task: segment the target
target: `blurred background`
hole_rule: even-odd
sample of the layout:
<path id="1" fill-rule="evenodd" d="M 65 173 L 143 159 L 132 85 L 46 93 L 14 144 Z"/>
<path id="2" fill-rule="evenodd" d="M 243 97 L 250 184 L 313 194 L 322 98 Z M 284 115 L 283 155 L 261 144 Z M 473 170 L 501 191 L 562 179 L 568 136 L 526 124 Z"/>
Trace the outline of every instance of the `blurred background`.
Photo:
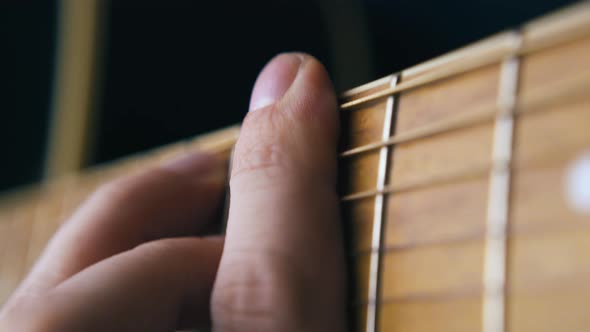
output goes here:
<path id="1" fill-rule="evenodd" d="M 0 4 L 0 149 L 1 153 L 0 192 L 30 183 L 60 172 L 60 167 L 46 163 L 47 157 L 55 154 L 70 155 L 68 149 L 82 149 L 77 160 L 68 162 L 79 167 L 87 167 L 240 122 L 247 109 L 250 90 L 259 70 L 276 53 L 296 50 L 311 53 L 326 64 L 338 90 L 342 91 L 437 56 L 573 2 L 562 0 L 339 0 L 256 1 L 114 0 L 3 0 Z M 68 118 L 61 127 L 55 125 L 56 115 Z M 76 136 L 58 135 L 73 129 L 83 133 Z M 71 137 L 84 137 L 84 145 L 76 144 Z M 71 121 L 84 124 L 74 126 Z"/>

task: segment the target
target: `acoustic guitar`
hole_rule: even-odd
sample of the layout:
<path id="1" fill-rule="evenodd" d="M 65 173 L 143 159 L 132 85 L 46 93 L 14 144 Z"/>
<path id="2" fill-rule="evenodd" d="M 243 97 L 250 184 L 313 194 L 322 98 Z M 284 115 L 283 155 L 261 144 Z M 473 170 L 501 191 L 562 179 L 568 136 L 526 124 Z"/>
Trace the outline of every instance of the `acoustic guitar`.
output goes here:
<path id="1" fill-rule="evenodd" d="M 346 232 L 351 289 L 349 303 L 351 326 L 358 331 L 407 332 L 430 331 L 476 331 L 493 332 L 516 331 L 590 331 L 590 3 L 585 2 L 443 56 L 348 91 L 341 94 L 342 144 L 339 152 L 342 219 Z M 200 148 L 228 158 L 240 128 L 236 126 L 140 155 L 57 178 L 5 195 L 0 204 L 0 305 L 21 280 L 59 225 L 99 184 Z"/>

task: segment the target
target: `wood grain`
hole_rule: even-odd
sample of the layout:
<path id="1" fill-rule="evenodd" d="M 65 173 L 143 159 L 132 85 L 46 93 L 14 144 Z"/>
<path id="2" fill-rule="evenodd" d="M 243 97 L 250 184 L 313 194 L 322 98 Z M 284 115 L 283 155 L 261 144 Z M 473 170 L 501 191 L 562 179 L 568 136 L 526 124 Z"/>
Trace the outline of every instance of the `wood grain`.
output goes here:
<path id="1" fill-rule="evenodd" d="M 570 76 L 576 75 L 580 70 L 585 71 L 590 69 L 587 65 L 590 54 L 590 36 L 581 39 L 569 42 L 565 44 L 550 48 L 524 56 L 522 61 L 520 78 L 519 95 L 524 98 L 534 90 Z"/>
<path id="2" fill-rule="evenodd" d="M 355 331 L 363 331 L 366 329 L 367 321 L 367 305 L 365 305 L 360 307 L 353 311 L 353 313 L 357 316 L 353 318 L 355 323 L 351 328 Z"/>
<path id="3" fill-rule="evenodd" d="M 508 331 L 567 331 L 586 330 L 590 324 L 587 308 L 587 300 L 590 293 L 587 283 L 590 273 L 590 216 L 572 208 L 567 195 L 567 179 L 570 168 L 578 157 L 590 150 L 590 96 L 586 94 L 548 105 L 517 117 L 515 132 L 515 153 L 512 190 L 511 235 L 509 240 L 508 275 Z M 562 81 L 588 70 L 587 64 L 590 54 L 590 38 L 555 47 L 526 56 L 522 60 L 520 91 L 522 96 L 532 95 L 537 90 L 556 82 Z"/>
<path id="4" fill-rule="evenodd" d="M 377 182 L 377 176 L 378 170 L 377 166 L 379 162 L 379 150 L 373 151 L 353 156 L 348 158 L 340 164 L 339 177 L 341 180 L 339 183 L 341 196 L 352 194 L 368 190 L 372 190 L 376 188 Z"/>
<path id="5" fill-rule="evenodd" d="M 364 253 L 354 256 L 354 266 L 355 276 L 353 277 L 355 281 L 355 292 L 354 303 L 361 306 L 366 305 L 371 301 L 375 300 L 368 297 L 369 282 L 370 270 L 370 254 Z"/>
<path id="6" fill-rule="evenodd" d="M 512 232 L 516 233 L 537 232 L 549 232 L 566 229 L 581 229 L 590 228 L 590 217 L 572 209 L 566 194 L 566 178 L 571 162 L 567 161 L 548 167 L 536 168 L 525 170 L 518 170 L 514 173 L 513 180 L 512 198 L 513 206 L 510 217 Z"/>
<path id="7" fill-rule="evenodd" d="M 478 237 L 482 238 L 485 231 L 486 200 L 488 193 L 487 178 L 482 178 L 456 182 L 439 186 L 434 186 L 423 189 L 396 194 L 388 196 L 388 210 L 386 222 L 384 244 L 385 248 L 408 248 L 427 244 L 446 243 Z"/>
<path id="8" fill-rule="evenodd" d="M 590 264 L 582 264 L 590 259 L 590 230 L 570 230 L 516 235 L 510 238 L 511 253 L 509 271 L 509 287 L 514 297 L 523 294 L 540 292 L 572 287 L 578 287 L 583 288 L 587 287 L 587 281 L 590 276 Z"/>
<path id="9" fill-rule="evenodd" d="M 380 331 L 397 332 L 425 332 L 438 331 L 471 332 L 480 330 L 481 322 L 481 310 L 480 305 L 481 301 L 481 297 L 466 297 L 451 300 L 431 301 L 412 301 L 388 303 L 383 304 L 380 313 Z"/>
<path id="10" fill-rule="evenodd" d="M 394 186 L 403 186 L 409 183 L 417 183 L 424 179 L 451 174 L 459 174 L 467 172 L 475 167 L 480 167 L 489 165 L 491 161 L 492 136 L 493 128 L 491 123 L 449 132 L 435 136 L 417 140 L 413 142 L 400 144 L 394 148 L 390 161 L 390 170 L 391 178 L 389 183 Z"/>
<path id="11" fill-rule="evenodd" d="M 399 105 L 396 129 L 396 133 L 400 133 L 442 120 L 450 116 L 467 112 L 481 105 L 495 104 L 496 100 L 499 75 L 499 65 L 492 65 L 435 83 L 424 86 L 401 94 Z"/>
<path id="12" fill-rule="evenodd" d="M 415 247 L 411 249 L 387 251 L 382 257 L 382 299 L 386 301 L 391 300 L 395 301 L 425 298 L 438 298 L 455 297 L 462 294 L 477 292 L 481 289 L 483 246 L 482 241 L 463 241 L 450 244 Z"/>
<path id="13" fill-rule="evenodd" d="M 371 241 L 372 240 L 373 220 L 375 198 L 372 197 L 364 199 L 345 202 L 342 203 L 342 219 L 348 222 L 344 226 L 348 228 L 348 232 L 350 236 L 349 250 L 355 254 L 363 252 L 367 252 L 373 249 Z"/>
<path id="14" fill-rule="evenodd" d="M 347 110 L 341 112 L 341 150 L 343 151 L 366 144 L 380 141 L 383 129 L 383 123 L 385 115 L 386 104 L 386 100 L 384 99 L 362 105 L 362 106 Z M 389 87 L 389 80 L 384 80 L 384 82 L 372 87 L 365 89 L 353 94 L 349 94 L 344 100 L 353 100 L 385 89 Z"/>
<path id="15" fill-rule="evenodd" d="M 508 318 L 507 331 L 528 331 L 543 332 L 566 331 L 586 331 L 590 325 L 590 315 L 588 315 L 588 298 L 590 298 L 590 289 L 583 285 L 583 286 L 550 291 L 544 291 L 518 296 L 508 298 Z"/>
<path id="16" fill-rule="evenodd" d="M 531 164 L 535 164 L 556 162 L 574 158 L 590 146 L 590 131 L 588 127 L 590 120 L 590 95 L 574 97 L 557 105 L 548 106 L 536 112 L 524 114 L 517 119 L 515 131 L 515 147 L 514 168 L 519 169 Z"/>

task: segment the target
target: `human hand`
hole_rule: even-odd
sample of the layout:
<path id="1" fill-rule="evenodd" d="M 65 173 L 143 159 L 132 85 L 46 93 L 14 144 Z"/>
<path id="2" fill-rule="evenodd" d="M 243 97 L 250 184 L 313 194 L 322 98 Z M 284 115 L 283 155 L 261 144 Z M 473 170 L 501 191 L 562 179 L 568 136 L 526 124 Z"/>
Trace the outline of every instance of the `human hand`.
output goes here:
<path id="1" fill-rule="evenodd" d="M 336 99 L 329 79 L 321 64 L 311 57 L 299 54 L 283 54 L 272 60 L 261 73 L 254 88 L 249 111 L 235 149 L 230 186 L 231 199 L 226 236 L 199 236 L 213 218 L 222 193 L 221 164 L 212 157 L 196 154 L 137 175 L 117 180 L 102 187 L 73 214 L 52 239 L 32 271 L 0 312 L 0 331 L 172 331 L 176 329 L 210 326 L 216 331 L 345 331 L 345 290 L 343 249 L 337 208 L 336 177 L 338 122 Z"/>

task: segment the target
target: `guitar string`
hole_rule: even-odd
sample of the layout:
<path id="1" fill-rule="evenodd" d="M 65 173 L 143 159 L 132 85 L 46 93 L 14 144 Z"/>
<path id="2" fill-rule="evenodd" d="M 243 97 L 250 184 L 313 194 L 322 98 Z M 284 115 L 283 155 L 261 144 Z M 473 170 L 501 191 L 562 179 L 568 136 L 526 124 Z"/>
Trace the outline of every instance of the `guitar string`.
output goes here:
<path id="1" fill-rule="evenodd" d="M 400 185 L 389 185 L 384 187 L 380 190 L 375 189 L 363 191 L 341 197 L 341 202 L 350 202 L 373 197 L 379 194 L 395 194 L 417 190 L 437 185 L 440 185 L 473 179 L 481 177 L 487 174 L 497 166 L 492 160 L 491 162 L 480 164 L 475 164 L 455 171 L 442 174 L 437 174 L 427 177 L 423 177 L 417 180 L 407 182 Z M 537 156 L 529 160 L 523 160 L 517 165 L 511 164 L 510 169 L 533 168 L 540 168 L 549 166 L 566 161 L 571 157 L 571 151 L 560 149 L 553 151 L 544 151 L 542 157 Z"/>
<path id="2" fill-rule="evenodd" d="M 536 112 L 546 110 L 548 106 L 562 98 L 569 98 L 587 93 L 590 83 L 590 76 L 586 73 L 580 73 L 572 79 L 567 79 L 530 93 L 518 101 L 515 111 L 516 114 Z M 446 132 L 449 130 L 460 129 L 478 121 L 491 120 L 497 112 L 495 106 L 478 108 L 474 111 L 477 115 L 460 116 L 434 124 L 422 127 L 406 133 L 392 136 L 387 142 L 382 142 L 371 144 L 371 149 L 376 149 L 384 146 L 388 146 L 403 142 L 408 142 L 429 136 Z M 378 193 L 374 190 L 369 190 L 361 192 L 350 194 L 340 198 L 344 201 L 368 198 Z M 111 172 L 110 164 L 96 167 L 90 170 L 88 174 L 95 176 Z M 137 156 L 127 157 L 126 160 L 136 162 Z M 188 141 L 181 144 L 190 146 L 192 142 Z M 355 155 L 369 151 L 354 152 Z M 408 190 L 413 186 L 408 184 Z M 165 151 L 162 147 L 160 150 Z M 421 186 L 427 185 L 426 183 Z"/>
<path id="3" fill-rule="evenodd" d="M 564 28 L 563 27 L 557 28 L 559 33 L 553 32 L 545 32 L 540 36 L 536 35 L 530 39 L 536 39 L 529 42 L 522 48 L 522 52 L 529 53 L 554 46 L 586 37 L 590 32 L 588 28 L 588 24 L 583 24 L 588 20 L 584 16 L 582 22 L 579 17 L 575 20 L 572 20 L 573 23 Z M 510 47 L 501 53 L 496 60 L 496 62 L 500 62 L 505 55 L 509 53 Z M 578 13 L 588 13 L 587 6 L 579 8 Z M 109 163 L 94 167 L 101 169 L 111 164 Z M 230 140 L 235 142 L 235 137 Z M 342 104 L 345 109 L 346 105 Z M 465 59 L 461 59 L 462 62 Z M 371 83 L 365 84 L 370 85 Z"/>
<path id="4" fill-rule="evenodd" d="M 472 124 L 491 120 L 497 112 L 495 105 L 487 105 L 475 109 L 469 114 L 458 115 L 451 118 L 403 133 L 392 136 L 388 141 L 372 143 L 346 151 L 342 152 L 340 157 L 345 158 L 368 152 L 386 146 L 409 142 L 430 136 L 466 127 Z M 515 110 L 516 114 L 543 110 L 545 106 L 549 105 L 554 102 L 559 98 L 563 98 L 587 92 L 590 85 L 590 76 L 586 73 L 580 73 L 572 79 L 567 79 L 560 82 L 553 83 L 547 87 L 534 91 L 518 101 Z M 110 171 L 112 164 L 108 163 L 91 168 L 87 174 L 96 174 Z M 131 162 L 139 164 L 145 158 L 140 156 L 132 156 L 126 158 L 127 164 Z M 234 134 L 231 139 L 224 141 L 224 146 L 228 146 L 235 141 L 237 134 Z M 193 144 L 193 139 L 179 144 L 190 146 L 200 142 L 197 138 Z M 162 151 L 166 151 L 166 147 L 157 149 L 156 152 Z"/>
<path id="5" fill-rule="evenodd" d="M 525 40 L 523 45 L 516 43 L 498 51 L 471 59 L 467 58 L 461 60 L 458 65 L 445 67 L 419 76 L 416 78 L 393 87 L 389 87 L 385 89 L 351 101 L 345 102 L 340 105 L 341 110 L 349 110 L 359 105 L 366 103 L 408 90 L 413 89 L 448 78 L 489 65 L 500 63 L 506 57 L 514 55 L 521 56 L 546 48 L 551 47 L 585 37 L 590 33 L 589 29 L 570 34 L 563 34 L 547 42 L 546 40 Z M 515 29 L 514 33 L 518 33 Z"/>
<path id="6" fill-rule="evenodd" d="M 482 164 L 476 164 L 451 172 L 429 176 L 399 184 L 386 186 L 379 190 L 375 189 L 367 190 L 340 197 L 342 202 L 350 202 L 374 197 L 379 194 L 397 194 L 405 192 L 413 191 L 434 186 L 447 184 L 479 178 L 486 174 L 492 169 L 496 167 L 493 162 Z M 563 162 L 565 157 L 570 159 L 571 155 L 568 150 L 561 150 L 553 151 L 551 157 L 539 158 L 536 160 L 524 160 L 518 168 L 529 167 L 541 167 L 554 164 L 556 162 Z"/>
<path id="7" fill-rule="evenodd" d="M 584 75 L 583 79 L 575 79 L 580 84 L 573 87 L 564 84 L 563 89 L 553 89 L 554 94 L 545 93 L 542 91 L 537 91 L 537 93 L 531 94 L 532 98 L 528 98 L 522 102 L 518 102 L 514 110 L 515 115 L 521 115 L 526 113 L 539 112 L 548 109 L 549 106 L 560 98 L 573 97 L 586 92 L 590 84 L 590 76 Z M 387 193 L 391 193 L 401 189 L 388 186 L 381 190 L 373 189 L 347 194 L 341 197 L 341 201 L 347 201 L 368 198 L 383 192 Z M 419 184 L 408 184 L 407 186 L 411 188 L 418 186 L 428 185 L 428 182 L 433 182 L 437 183 L 455 180 L 461 174 L 447 174 L 441 175 L 427 181 L 419 180 Z M 481 172 L 470 168 L 470 170 L 462 170 L 461 173 L 466 173 L 465 176 L 471 176 L 470 172 Z M 500 115 L 502 111 L 495 111 L 490 115 Z M 463 125 L 456 128 L 462 128 L 467 127 L 467 125 Z M 478 165 L 479 169 L 484 168 L 484 165 Z M 390 146 L 395 144 L 388 143 L 386 146 Z"/>
<path id="8" fill-rule="evenodd" d="M 474 242 L 484 240 L 485 228 L 481 225 L 474 230 L 462 235 L 433 240 L 418 240 L 411 242 L 399 244 L 386 244 L 380 249 L 371 248 L 367 249 L 359 249 L 353 252 L 348 253 L 349 257 L 355 260 L 363 259 L 372 252 L 379 251 L 382 253 L 391 253 L 412 250 L 427 247 L 438 246 L 461 245 L 470 242 Z M 542 236 L 548 234 L 553 234 L 561 232 L 568 232 L 581 231 L 583 232 L 590 231 L 590 226 L 585 222 L 580 224 L 568 224 L 564 226 L 551 225 L 535 226 L 528 225 L 520 226 L 514 230 L 509 230 L 509 234 L 513 236 L 533 236 L 531 235 Z"/>
<path id="9" fill-rule="evenodd" d="M 495 112 L 495 106 L 491 105 L 483 105 L 468 112 L 452 116 L 447 119 L 442 120 L 397 134 L 386 139 L 387 140 L 367 144 L 344 151 L 339 154 L 341 158 L 351 157 L 357 155 L 369 152 L 387 146 L 409 142 L 438 134 L 447 132 L 490 120 L 492 119 Z"/>
<path id="10" fill-rule="evenodd" d="M 409 81 L 400 84 L 394 87 L 390 87 L 378 92 L 373 93 L 367 96 L 358 98 L 349 102 L 345 102 L 340 105 L 340 109 L 344 111 L 360 105 L 392 95 L 407 91 L 413 89 L 470 71 L 499 62 L 502 56 L 501 54 L 493 54 L 493 56 L 488 55 L 479 59 L 477 58 L 472 60 L 466 59 L 466 61 L 458 65 L 445 67 L 422 75 Z"/>
<path id="11" fill-rule="evenodd" d="M 503 331 L 505 324 L 504 301 L 505 301 L 504 284 L 504 278 L 502 278 L 502 287 L 493 287 L 490 289 L 488 281 L 484 278 L 482 293 L 483 309 L 482 326 L 485 331 Z M 447 292 L 440 294 L 420 294 L 416 296 L 392 298 L 394 297 L 380 299 L 376 297 L 373 299 L 369 299 L 367 304 L 373 311 L 376 306 L 393 301 L 422 300 L 426 299 L 443 300 L 455 297 L 461 292 Z M 507 160 L 502 159 L 503 163 L 498 163 L 496 158 L 494 158 L 491 174 L 495 174 L 499 170 L 510 172 L 510 167 L 511 163 L 509 159 Z M 506 112 L 492 112 L 499 120 L 509 115 L 513 119 L 515 115 L 516 102 L 512 102 L 509 111 L 510 115 Z M 502 259 L 502 275 L 504 275 L 505 267 Z M 487 239 L 489 234 L 485 231 L 483 236 Z M 378 188 L 379 194 L 383 195 L 382 189 Z M 484 267 L 484 276 L 487 276 L 486 271 Z M 496 111 L 493 107 L 491 111 Z M 503 237 L 507 237 L 506 232 Z M 478 120 L 479 116 L 474 118 Z"/>
<path id="12" fill-rule="evenodd" d="M 587 93 L 590 83 L 590 75 L 582 73 L 572 79 L 568 79 L 530 93 L 518 101 L 515 111 L 516 114 L 536 112 L 546 110 L 548 106 L 562 98 L 569 98 Z M 408 142 L 429 136 L 444 133 L 450 130 L 463 128 L 478 121 L 492 120 L 497 111 L 495 106 L 487 106 L 475 110 L 476 115 L 457 116 L 452 119 L 442 121 L 438 123 L 422 127 L 409 132 L 392 136 L 388 141 L 371 144 L 370 149 L 376 149 L 385 146 L 389 146 L 404 142 Z M 341 198 L 344 201 L 360 199 L 370 197 L 378 193 L 374 190 L 370 190 L 361 192 L 349 194 Z M 97 176 L 110 170 L 109 165 L 103 165 L 90 170 L 88 174 Z M 137 156 L 127 158 L 126 160 L 136 161 Z M 182 145 L 190 145 L 192 142 L 183 142 Z M 360 154 L 368 151 L 354 152 L 354 154 Z M 352 156 L 350 154 L 345 157 Z"/>
<path id="13" fill-rule="evenodd" d="M 391 295 L 382 297 L 378 302 L 376 299 L 348 300 L 348 306 L 352 308 L 368 307 L 407 302 L 420 302 L 424 303 L 435 302 L 452 301 L 464 299 L 472 299 L 480 301 L 483 296 L 483 287 L 470 286 L 454 290 L 440 291 L 429 293 L 418 293 L 403 295 Z M 520 284 L 517 291 L 508 292 L 508 295 L 512 297 L 526 296 L 526 294 L 541 294 L 539 293 L 549 294 L 557 292 L 572 291 L 579 291 L 581 287 L 587 289 L 587 281 L 590 277 L 590 273 L 586 272 L 570 276 L 563 282 L 553 282 L 546 280 L 538 280 Z"/>
<path id="14" fill-rule="evenodd" d="M 434 124 L 425 126 L 412 131 L 401 134 L 395 135 L 385 142 L 372 144 L 369 148 L 374 149 L 419 139 L 428 136 L 450 131 L 448 130 L 466 128 L 475 123 L 493 119 L 494 115 L 498 114 L 494 106 L 486 106 L 477 109 L 468 115 L 460 115 L 448 120 L 444 120 Z M 516 114 L 535 112 L 545 110 L 548 105 L 557 101 L 561 98 L 570 98 L 576 95 L 586 93 L 590 83 L 590 75 L 579 75 L 573 79 L 564 81 L 558 84 L 544 88 L 529 94 L 527 98 L 524 98 L 518 102 L 515 111 Z M 426 186 L 430 183 L 442 183 L 455 180 L 461 175 L 452 174 L 454 175 L 445 175 L 440 178 L 437 177 L 428 181 L 423 180 L 416 184 L 407 184 L 400 188 L 396 188 L 386 187 L 384 193 L 392 193 L 409 190 L 418 187 Z M 371 197 L 382 192 L 375 190 L 368 190 L 347 195 L 341 198 L 342 201 L 356 200 Z M 488 170 L 480 166 L 477 170 L 469 170 L 465 176 L 470 176 L 470 172 L 480 172 Z M 368 151 L 361 151 L 354 154 L 362 153 Z M 97 171 L 105 167 L 100 167 Z M 364 147 L 354 148 L 357 149 Z"/>
<path id="15" fill-rule="evenodd" d="M 482 239 L 485 232 L 484 226 L 472 233 L 442 240 L 430 241 L 426 241 L 419 243 L 400 245 L 386 245 L 386 247 L 381 249 L 375 248 L 362 249 L 351 253 L 352 256 L 361 256 L 379 250 L 387 252 L 392 251 L 408 250 L 417 247 L 432 245 L 453 244 Z M 509 166 L 511 172 L 525 167 L 529 170 L 555 166 L 563 163 L 571 158 L 571 153 L 559 149 L 554 151 L 545 151 L 544 157 L 550 155 L 551 157 L 538 158 L 529 161 L 517 167 L 513 164 Z M 508 230 L 517 234 L 541 234 L 561 230 L 559 229 L 572 230 L 577 230 L 581 229 L 586 230 L 590 225 L 585 224 L 579 225 L 568 224 L 568 227 L 560 226 L 560 228 L 550 226 L 524 227 L 524 230 L 521 226 L 518 230 Z M 490 173 L 491 167 L 485 168 L 478 168 L 479 178 L 483 179 L 484 176 Z M 467 176 L 462 178 L 455 178 L 453 182 L 470 180 Z"/>
<path id="16" fill-rule="evenodd" d="M 388 139 L 384 141 L 370 143 L 344 151 L 340 153 L 340 158 L 346 158 L 369 152 L 385 146 L 389 146 L 402 143 L 406 143 L 447 132 L 468 127 L 480 123 L 493 120 L 498 113 L 497 105 L 491 104 L 477 107 L 468 112 L 452 116 L 446 119 L 398 134 L 392 136 Z M 574 95 L 587 92 L 590 85 L 590 74 L 583 72 L 573 78 L 553 83 L 528 94 L 518 101 L 515 107 L 515 112 L 520 113 L 536 111 L 538 109 L 542 109 L 556 101 L 556 99 L 570 97 Z"/>
<path id="17" fill-rule="evenodd" d="M 401 295 L 394 295 L 384 296 L 381 300 L 371 299 L 373 298 L 368 299 L 354 300 L 348 303 L 350 307 L 355 308 L 367 306 L 367 307 L 385 305 L 393 303 L 406 302 L 424 302 L 447 301 L 471 297 L 475 298 L 480 296 L 481 289 L 473 286 L 466 286 L 468 287 L 463 287 L 454 291 L 441 291 L 430 293 L 420 293 Z"/>
<path id="18" fill-rule="evenodd" d="M 489 163 L 482 165 L 475 165 L 451 172 L 443 174 L 437 174 L 427 177 L 423 177 L 419 179 L 396 185 L 391 185 L 385 186 L 381 189 L 373 189 L 351 194 L 341 197 L 341 201 L 346 202 L 359 200 L 373 197 L 380 194 L 396 194 L 432 186 L 446 184 L 477 177 L 482 175 L 490 169 Z"/>

